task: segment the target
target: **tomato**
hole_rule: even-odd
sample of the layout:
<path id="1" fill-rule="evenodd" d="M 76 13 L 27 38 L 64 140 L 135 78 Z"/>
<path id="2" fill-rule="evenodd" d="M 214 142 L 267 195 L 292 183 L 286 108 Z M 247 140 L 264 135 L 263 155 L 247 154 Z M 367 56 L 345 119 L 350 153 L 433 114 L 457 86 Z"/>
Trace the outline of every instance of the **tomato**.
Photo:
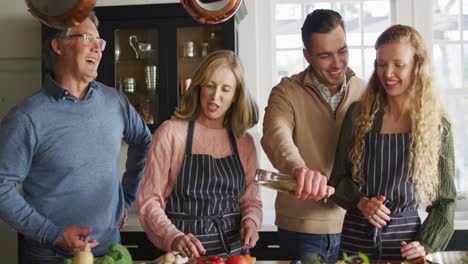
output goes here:
<path id="1" fill-rule="evenodd" d="M 226 259 L 226 264 L 254 264 L 254 258 L 253 258 L 249 255 L 241 255 L 237 256 L 234 256 L 228 257 L 227 261 Z"/>
<path id="2" fill-rule="evenodd" d="M 221 257 L 217 256 L 209 256 L 211 257 L 207 257 L 199 259 L 196 263 L 197 264 L 225 264 L 225 260 Z"/>
<path id="3" fill-rule="evenodd" d="M 213 257 L 209 257 L 208 259 L 210 262 L 210 264 L 225 264 L 225 262 L 223 258 L 218 256 L 211 256 Z"/>

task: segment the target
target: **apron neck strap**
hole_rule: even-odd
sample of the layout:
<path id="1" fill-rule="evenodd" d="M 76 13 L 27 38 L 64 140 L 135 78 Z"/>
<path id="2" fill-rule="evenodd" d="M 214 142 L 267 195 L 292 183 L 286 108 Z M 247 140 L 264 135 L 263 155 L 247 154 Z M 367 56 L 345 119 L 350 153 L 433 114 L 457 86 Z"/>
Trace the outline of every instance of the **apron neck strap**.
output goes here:
<path id="1" fill-rule="evenodd" d="M 185 153 L 191 155 L 192 153 L 193 137 L 194 133 L 195 121 L 189 121 L 188 129 L 186 146 Z M 228 134 L 233 154 L 238 154 L 238 150 L 236 140 L 234 135 L 231 129 L 228 129 Z"/>
<path id="2" fill-rule="evenodd" d="M 192 154 L 193 135 L 194 133 L 194 121 L 190 121 L 189 123 L 188 130 L 187 138 L 186 147 L 185 153 L 188 154 Z"/>

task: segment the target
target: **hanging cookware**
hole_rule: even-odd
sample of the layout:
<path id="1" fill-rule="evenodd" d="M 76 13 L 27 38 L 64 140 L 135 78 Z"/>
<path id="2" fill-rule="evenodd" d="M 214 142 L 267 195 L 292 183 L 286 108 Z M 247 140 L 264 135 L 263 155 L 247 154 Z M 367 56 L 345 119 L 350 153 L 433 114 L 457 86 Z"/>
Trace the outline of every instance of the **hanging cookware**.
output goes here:
<path id="1" fill-rule="evenodd" d="M 31 14 L 43 23 L 53 28 L 62 29 L 75 26 L 77 25 L 87 18 L 89 14 L 93 9 L 96 3 L 96 0 L 25 0 Z"/>
<path id="2" fill-rule="evenodd" d="M 242 0 L 180 0 L 182 5 L 189 14 L 195 19 L 200 22 L 204 24 L 217 24 L 225 21 L 232 17 L 237 11 L 242 4 Z"/>

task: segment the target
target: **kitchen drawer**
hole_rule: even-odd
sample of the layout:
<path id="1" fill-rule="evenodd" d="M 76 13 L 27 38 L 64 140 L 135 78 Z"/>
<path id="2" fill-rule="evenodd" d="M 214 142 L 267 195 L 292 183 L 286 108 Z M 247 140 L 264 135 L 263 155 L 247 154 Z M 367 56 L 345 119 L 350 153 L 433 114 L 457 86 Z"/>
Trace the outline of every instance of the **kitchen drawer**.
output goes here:
<path id="1" fill-rule="evenodd" d="M 155 247 L 149 240 L 144 232 L 121 232 L 121 236 L 122 244 L 128 248 L 132 256 L 133 260 L 153 260 L 165 253 L 164 252 Z M 250 254 L 258 260 L 285 260 L 289 259 L 280 249 L 278 243 L 277 232 L 260 232 L 260 238 L 255 248 L 250 250 Z"/>
<path id="2" fill-rule="evenodd" d="M 468 235 L 468 230 L 455 230 L 455 231 L 450 241 L 445 250 L 448 251 L 468 251 L 468 245 L 467 241 Z"/>
<path id="3" fill-rule="evenodd" d="M 153 260 L 157 258 L 164 253 L 164 252 L 154 246 L 150 240 L 147 237 L 145 232 L 121 232 L 121 241 L 124 246 L 128 249 L 131 255 L 133 260 Z"/>
<path id="4" fill-rule="evenodd" d="M 278 234 L 275 230 L 270 232 L 260 232 L 259 235 L 260 237 L 254 249 L 250 249 L 250 254 L 260 261 L 267 260 L 289 260 L 291 259 L 286 253 L 282 252 L 278 242 Z"/>

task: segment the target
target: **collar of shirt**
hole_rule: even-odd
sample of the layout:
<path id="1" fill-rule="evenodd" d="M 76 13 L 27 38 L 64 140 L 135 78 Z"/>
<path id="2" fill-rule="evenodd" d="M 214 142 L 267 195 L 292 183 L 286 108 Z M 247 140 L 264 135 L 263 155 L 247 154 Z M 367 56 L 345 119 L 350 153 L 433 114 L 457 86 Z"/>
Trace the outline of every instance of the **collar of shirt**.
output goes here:
<path id="1" fill-rule="evenodd" d="M 340 89 L 337 93 L 332 96 L 329 90 L 326 86 L 319 82 L 312 70 L 311 66 L 309 66 L 308 75 L 307 73 L 305 82 L 318 92 L 326 104 L 328 104 L 334 113 L 338 107 L 343 99 L 346 91 L 348 78 L 348 74 L 353 75 L 352 71 L 348 70 L 347 75 L 346 74 Z"/>
<path id="2" fill-rule="evenodd" d="M 346 90 L 347 84 L 347 77 L 345 76 L 344 80 L 338 93 L 332 96 L 329 91 L 328 87 L 318 81 L 318 80 L 311 70 L 311 80 L 313 87 L 319 91 L 321 95 L 325 97 L 325 98 L 329 98 L 334 96 L 337 95 L 343 95 Z"/>
<path id="3" fill-rule="evenodd" d="M 70 94 L 67 90 L 62 87 L 53 79 L 51 75 L 47 75 L 44 81 L 44 88 L 46 92 L 50 95 L 56 100 L 61 100 L 59 99 L 66 100 L 76 102 L 80 102 L 80 100 L 76 97 Z M 89 88 L 85 96 L 83 101 L 89 100 L 92 96 L 94 92 L 94 90 L 98 88 L 98 86 L 97 82 L 93 81 L 89 84 Z"/>

